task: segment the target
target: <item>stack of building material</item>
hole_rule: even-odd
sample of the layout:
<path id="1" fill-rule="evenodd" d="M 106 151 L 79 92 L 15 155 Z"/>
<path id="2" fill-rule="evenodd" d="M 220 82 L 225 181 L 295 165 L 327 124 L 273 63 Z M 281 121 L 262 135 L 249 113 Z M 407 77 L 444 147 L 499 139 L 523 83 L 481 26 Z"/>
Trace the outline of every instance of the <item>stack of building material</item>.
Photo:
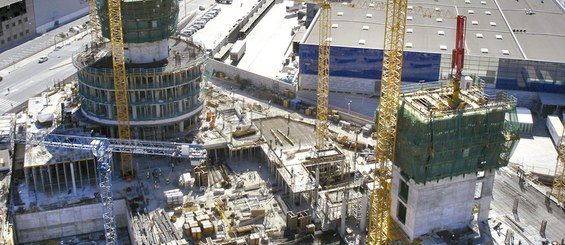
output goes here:
<path id="1" fill-rule="evenodd" d="M 172 189 L 174 190 L 164 191 L 164 197 L 168 206 L 171 207 L 179 205 L 181 205 L 183 200 L 183 193 L 178 189 Z"/>
<path id="2" fill-rule="evenodd" d="M 132 238 L 132 243 L 137 244 L 165 244 L 169 243 L 178 244 L 187 244 L 182 242 L 182 234 L 179 233 L 166 214 L 163 209 L 158 209 L 147 214 L 140 214 L 133 217 L 132 222 L 133 235 Z"/>
<path id="3" fill-rule="evenodd" d="M 251 217 L 257 217 L 265 214 L 265 209 L 263 208 L 253 208 L 255 209 L 251 209 Z"/>
<path id="4" fill-rule="evenodd" d="M 214 228 L 212 224 L 209 220 L 205 220 L 201 222 L 202 233 L 203 232 L 205 234 L 213 234 L 214 232 Z"/>
<path id="5" fill-rule="evenodd" d="M 287 224 L 287 229 L 290 231 L 298 231 L 302 232 L 306 231 L 308 225 L 312 223 L 311 221 L 311 217 L 307 211 L 302 211 L 296 214 L 295 214 L 291 211 L 290 210 L 287 214 L 286 220 Z"/>
<path id="6" fill-rule="evenodd" d="M 310 224 L 306 225 L 306 230 L 308 234 L 314 234 L 315 232 L 315 225 L 313 224 Z"/>
<path id="7" fill-rule="evenodd" d="M 191 227 L 191 231 L 192 237 L 196 240 L 200 240 L 202 237 L 202 235 L 200 227 L 193 227 L 192 229 Z"/>
<path id="8" fill-rule="evenodd" d="M 189 223 L 185 223 L 183 226 L 183 232 L 185 235 L 186 236 L 191 236 L 191 228 Z"/>
<path id="9" fill-rule="evenodd" d="M 192 188 L 194 183 L 194 179 L 192 178 L 190 173 L 183 173 L 179 178 L 179 187 L 187 189 L 191 189 Z"/>
<path id="10" fill-rule="evenodd" d="M 248 244 L 251 245 L 259 245 L 260 239 L 260 235 L 257 233 L 254 233 L 250 234 L 250 235 L 248 239 Z"/>
<path id="11" fill-rule="evenodd" d="M 194 168 L 194 181 L 197 186 L 203 186 L 207 187 L 208 185 L 208 173 L 207 168 L 205 164 L 200 164 Z"/>

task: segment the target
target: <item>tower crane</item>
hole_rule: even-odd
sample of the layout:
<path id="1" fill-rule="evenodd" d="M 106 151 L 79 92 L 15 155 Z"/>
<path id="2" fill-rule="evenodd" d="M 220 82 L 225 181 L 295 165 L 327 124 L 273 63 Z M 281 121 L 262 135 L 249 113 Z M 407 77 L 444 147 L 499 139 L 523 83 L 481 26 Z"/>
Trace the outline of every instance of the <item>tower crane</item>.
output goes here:
<path id="1" fill-rule="evenodd" d="M 94 43 L 98 43 L 100 40 L 100 25 L 97 12 L 96 0 L 88 0 L 89 8 L 89 14 L 91 30 L 91 42 Z"/>
<path id="2" fill-rule="evenodd" d="M 390 212 L 392 198 L 391 194 L 392 170 L 393 166 L 396 137 L 396 132 L 402 70 L 407 7 L 407 0 L 387 0 L 386 7 L 386 11 L 382 69 L 381 87 L 378 118 L 376 130 L 377 135 L 375 151 L 375 171 L 373 172 L 378 183 L 373 190 L 370 197 L 369 218 L 369 224 L 367 238 L 367 244 L 385 244 L 391 240 L 390 229 L 392 224 Z"/>
<path id="3" fill-rule="evenodd" d="M 115 139 L 96 137 L 89 137 L 66 135 L 34 133 L 28 134 L 15 134 L 14 129 L 9 132 L 0 132 L 0 142 L 8 142 L 38 146 L 53 147 L 69 149 L 87 150 L 91 151 L 97 160 L 97 164 L 101 202 L 103 207 L 103 221 L 106 244 L 113 245 L 117 243 L 117 234 L 113 201 L 112 188 L 112 153 L 142 154 L 181 157 L 192 159 L 206 159 L 207 155 L 206 150 L 199 145 L 174 143 L 168 142 L 161 142 Z"/>
<path id="4" fill-rule="evenodd" d="M 315 122 L 316 136 L 316 143 L 315 147 L 319 151 L 327 149 L 328 127 L 328 118 L 329 102 L 328 98 L 329 94 L 329 65 L 331 38 L 330 40 L 331 32 L 330 24 L 331 6 L 331 2 L 327 0 L 296 0 L 293 2 L 303 2 L 317 4 L 320 6 L 319 15 L 319 19 L 318 62 L 318 72 L 316 118 Z"/>
<path id="5" fill-rule="evenodd" d="M 553 186 L 551 192 L 554 197 L 558 200 L 559 204 L 565 206 L 565 127 L 561 136 L 560 142 L 557 147 L 557 151 L 558 155 L 557 159 L 556 168 L 554 176 Z"/>
<path id="6" fill-rule="evenodd" d="M 129 110 L 126 73 L 122 22 L 121 7 L 121 0 L 107 0 L 108 6 L 110 38 L 112 53 L 113 68 L 114 88 L 119 139 L 126 141 L 131 139 L 131 134 L 129 116 Z M 132 155 L 128 153 L 120 153 L 121 161 L 121 171 L 122 177 L 126 178 L 133 177 L 134 175 Z"/>

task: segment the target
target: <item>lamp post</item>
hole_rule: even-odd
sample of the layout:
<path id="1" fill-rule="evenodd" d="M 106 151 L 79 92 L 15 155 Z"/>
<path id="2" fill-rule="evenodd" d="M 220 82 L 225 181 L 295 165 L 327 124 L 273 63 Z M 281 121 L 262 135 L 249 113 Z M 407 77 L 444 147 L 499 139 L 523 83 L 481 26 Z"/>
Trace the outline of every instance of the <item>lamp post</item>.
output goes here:
<path id="1" fill-rule="evenodd" d="M 352 102 L 351 99 L 348 103 L 348 113 L 350 116 L 350 107 Z"/>

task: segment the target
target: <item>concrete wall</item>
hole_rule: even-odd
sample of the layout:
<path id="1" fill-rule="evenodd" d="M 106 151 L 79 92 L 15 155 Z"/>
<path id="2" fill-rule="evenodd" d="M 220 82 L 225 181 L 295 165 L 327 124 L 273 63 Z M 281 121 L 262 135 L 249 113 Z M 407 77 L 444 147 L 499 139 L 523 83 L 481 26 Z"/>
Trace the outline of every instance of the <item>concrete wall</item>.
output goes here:
<path id="1" fill-rule="evenodd" d="M 14 215 L 17 239 L 19 243 L 26 243 L 35 242 L 75 235 L 103 231 L 102 206 L 100 203 L 92 204 L 54 210 L 39 212 Z M 120 200 L 114 200 L 116 219 L 117 227 L 124 227 L 128 225 L 128 220 L 126 202 L 122 199 Z"/>
<path id="2" fill-rule="evenodd" d="M 233 79 L 237 76 L 239 76 L 240 80 L 246 79 L 250 81 L 254 86 L 258 88 L 262 88 L 271 89 L 279 92 L 283 92 L 287 89 L 295 93 L 295 86 L 278 80 L 262 76 L 246 70 L 221 62 L 211 59 L 207 59 L 207 71 L 218 71 L 222 72 L 227 76 Z"/>
<path id="3" fill-rule="evenodd" d="M 35 10 L 36 30 L 38 34 L 44 33 L 58 26 L 79 18 L 87 14 L 89 8 L 87 0 L 51 0 L 47 1 L 43 0 L 33 0 L 34 8 Z"/>
<path id="4" fill-rule="evenodd" d="M 330 92 L 348 92 L 364 94 L 369 95 L 373 95 L 380 89 L 376 87 L 377 79 L 366 79 L 362 78 L 346 77 L 330 76 L 329 86 Z M 303 74 L 299 74 L 299 85 L 300 89 L 317 90 L 317 83 L 318 79 L 317 75 Z"/>
<path id="5" fill-rule="evenodd" d="M 470 174 L 428 182 L 425 184 L 417 184 L 412 180 L 408 181 L 409 190 L 408 199 L 406 203 L 407 210 L 405 223 L 400 222 L 398 218 L 398 208 L 400 200 L 399 195 L 400 181 L 401 177 L 399 168 L 395 167 L 393 172 L 392 195 L 392 202 L 391 215 L 393 219 L 397 221 L 410 238 L 412 240 L 435 230 L 443 230 L 447 228 L 454 229 L 462 228 L 470 225 L 473 218 L 473 208 L 478 204 L 480 208 L 477 221 L 482 221 L 487 220 L 492 198 L 492 194 L 495 172 L 486 171 L 484 177 L 480 178 L 475 174 Z M 478 182 L 483 183 L 481 198 L 475 199 L 475 187 Z"/>

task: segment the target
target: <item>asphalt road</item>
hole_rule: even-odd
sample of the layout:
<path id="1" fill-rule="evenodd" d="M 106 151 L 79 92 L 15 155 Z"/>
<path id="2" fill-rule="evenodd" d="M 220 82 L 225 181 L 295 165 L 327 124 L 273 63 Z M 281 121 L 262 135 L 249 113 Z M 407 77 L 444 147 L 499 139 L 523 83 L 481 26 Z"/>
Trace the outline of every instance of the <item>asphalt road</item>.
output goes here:
<path id="1" fill-rule="evenodd" d="M 72 55 L 78 51 L 81 47 L 90 42 L 90 36 L 85 30 L 76 35 L 64 40 L 58 36 L 62 33 L 68 33 L 69 28 L 75 26 L 84 24 L 88 20 L 88 16 L 85 16 L 35 38 L 14 48 L 5 51 L 0 54 L 0 75 L 2 79 L 0 82 L 0 115 L 25 102 L 30 98 L 41 93 L 48 88 L 74 74 L 76 70 L 72 64 Z M 212 0 L 182 0 L 179 5 L 179 19 L 182 19 L 186 14 L 196 9 L 201 5 L 209 6 Z M 39 57 L 47 55 L 48 59 L 45 63 L 38 63 Z M 57 45 L 61 47 L 56 49 Z"/>
<path id="2" fill-rule="evenodd" d="M 90 36 L 85 32 L 68 39 L 63 44 L 59 42 L 60 48 L 56 50 L 54 43 L 46 48 L 0 71 L 0 75 L 4 78 L 0 84 L 0 115 L 19 105 L 26 102 L 29 98 L 34 96 L 51 87 L 57 82 L 63 80 L 76 72 L 76 70 L 72 64 L 71 60 L 72 54 L 76 52 L 80 47 L 86 44 L 90 41 Z M 41 63 L 38 62 L 40 56 L 48 56 L 48 61 Z M 26 50 L 22 46 L 15 49 Z M 82 36 L 85 38 L 77 39 Z"/>

